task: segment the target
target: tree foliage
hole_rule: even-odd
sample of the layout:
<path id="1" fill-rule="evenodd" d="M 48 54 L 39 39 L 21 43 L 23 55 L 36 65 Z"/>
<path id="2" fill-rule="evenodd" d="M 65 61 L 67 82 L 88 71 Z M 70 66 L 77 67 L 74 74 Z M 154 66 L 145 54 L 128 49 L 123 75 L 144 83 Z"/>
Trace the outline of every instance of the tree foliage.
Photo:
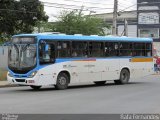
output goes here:
<path id="1" fill-rule="evenodd" d="M 54 25 L 52 29 L 54 30 L 52 31 L 56 31 L 68 34 L 75 34 L 92 35 L 90 34 L 104 35 L 104 27 L 109 28 L 109 25 L 108 25 L 101 19 L 90 16 L 91 15 L 86 16 L 82 14 L 82 11 L 62 11 L 59 17 L 58 16 L 58 21 L 54 23 Z"/>
<path id="2" fill-rule="evenodd" d="M 33 27 L 35 26 L 38 21 L 47 21 L 49 16 L 45 15 L 44 8 L 43 4 L 38 0 L 18 0 L 20 1 L 14 0 L 0 0 L 0 35 L 1 39 L 5 34 L 5 36 L 7 35 L 8 36 L 19 33 L 30 33 L 33 31 Z"/>

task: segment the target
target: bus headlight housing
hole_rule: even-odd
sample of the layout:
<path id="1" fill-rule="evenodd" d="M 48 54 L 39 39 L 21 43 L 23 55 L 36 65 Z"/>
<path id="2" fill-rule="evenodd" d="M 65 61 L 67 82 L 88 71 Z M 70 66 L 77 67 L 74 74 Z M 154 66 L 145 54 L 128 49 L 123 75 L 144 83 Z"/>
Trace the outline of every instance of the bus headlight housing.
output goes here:
<path id="1" fill-rule="evenodd" d="M 37 74 L 37 71 L 32 72 L 29 76 L 27 77 L 32 78 Z"/>
<path id="2" fill-rule="evenodd" d="M 13 75 L 9 72 L 8 71 L 8 76 L 11 77 L 13 77 Z"/>

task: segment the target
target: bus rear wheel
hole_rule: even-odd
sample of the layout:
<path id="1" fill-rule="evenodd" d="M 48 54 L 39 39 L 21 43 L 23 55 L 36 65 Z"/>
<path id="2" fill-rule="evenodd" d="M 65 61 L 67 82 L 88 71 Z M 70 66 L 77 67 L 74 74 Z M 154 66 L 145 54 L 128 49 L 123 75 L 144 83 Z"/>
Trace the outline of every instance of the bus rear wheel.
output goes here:
<path id="1" fill-rule="evenodd" d="M 62 72 L 61 74 L 60 72 L 57 78 L 57 81 L 55 87 L 55 88 L 59 90 L 63 90 L 68 88 L 69 80 L 69 78 L 67 74 Z"/>
<path id="2" fill-rule="evenodd" d="M 128 70 L 126 69 L 122 69 L 121 73 L 120 74 L 120 79 L 118 80 L 113 81 L 116 83 L 114 84 L 127 84 L 130 78 L 130 74 Z"/>
<path id="3" fill-rule="evenodd" d="M 97 85 L 103 85 L 107 82 L 105 81 L 95 81 L 94 83 Z"/>
<path id="4" fill-rule="evenodd" d="M 41 87 L 42 86 L 37 86 L 31 85 L 30 87 L 35 90 L 39 90 Z"/>

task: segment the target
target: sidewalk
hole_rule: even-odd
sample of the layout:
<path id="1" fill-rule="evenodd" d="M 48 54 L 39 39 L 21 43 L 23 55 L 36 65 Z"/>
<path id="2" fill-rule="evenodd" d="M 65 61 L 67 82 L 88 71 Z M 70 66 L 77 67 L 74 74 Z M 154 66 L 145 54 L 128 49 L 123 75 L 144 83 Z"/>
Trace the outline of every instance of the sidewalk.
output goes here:
<path id="1" fill-rule="evenodd" d="M 16 85 L 12 85 L 10 84 L 6 81 L 0 81 L 0 88 L 3 87 L 14 87 Z"/>

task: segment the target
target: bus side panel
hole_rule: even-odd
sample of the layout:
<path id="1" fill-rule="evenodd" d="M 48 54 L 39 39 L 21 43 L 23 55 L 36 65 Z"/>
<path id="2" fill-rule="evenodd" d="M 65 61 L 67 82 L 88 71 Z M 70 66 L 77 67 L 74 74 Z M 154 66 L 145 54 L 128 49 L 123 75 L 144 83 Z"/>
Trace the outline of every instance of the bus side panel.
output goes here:
<path id="1" fill-rule="evenodd" d="M 130 60 L 131 64 L 131 70 L 132 78 L 134 78 L 143 77 L 147 75 L 151 75 L 153 71 L 152 68 L 153 68 L 152 65 L 153 65 L 152 58 L 147 58 L 143 57 L 145 58 L 131 58 L 131 62 Z M 147 60 L 152 59 L 149 61 Z"/>
<path id="2" fill-rule="evenodd" d="M 119 65 L 119 59 L 103 59 L 101 63 L 102 76 L 102 80 L 115 80 L 119 79 L 119 67 L 120 63 Z"/>
<path id="3" fill-rule="evenodd" d="M 154 74 L 154 62 L 152 61 L 148 62 L 145 63 L 145 68 L 144 66 L 145 69 L 144 74 L 145 76 L 149 75 Z"/>
<path id="4" fill-rule="evenodd" d="M 130 72 L 130 78 L 136 78 L 148 75 L 150 73 L 146 72 L 147 66 L 146 67 L 146 62 L 141 62 L 141 60 L 138 60 L 139 58 L 125 58 L 123 59 L 124 58 L 120 59 L 120 70 L 122 70 L 124 68 L 128 68 Z M 135 60 L 137 59 L 138 61 Z"/>
<path id="5" fill-rule="evenodd" d="M 153 63 L 153 59 L 151 58 L 140 58 L 138 62 L 134 62 L 133 60 L 132 64 L 135 69 L 134 68 L 135 77 L 133 78 L 138 77 L 143 77 L 144 76 L 153 74 L 153 68 L 154 64 Z"/>
<path id="6" fill-rule="evenodd" d="M 95 81 L 101 81 L 102 80 L 101 76 L 102 66 L 102 60 L 95 59 L 93 60 L 88 62 L 88 76 L 89 74 L 88 80 L 92 82 Z"/>
<path id="7" fill-rule="evenodd" d="M 55 79 L 56 77 L 54 73 L 55 73 L 56 65 L 49 65 L 39 70 L 38 75 L 39 73 L 39 80 L 37 82 L 42 85 L 52 85 L 56 83 Z"/>
<path id="8" fill-rule="evenodd" d="M 86 82 L 88 82 L 89 81 L 88 76 L 88 61 L 78 60 L 76 60 L 74 61 L 69 62 L 68 67 L 69 65 L 69 69 L 71 72 L 71 79 L 70 83 Z"/>

